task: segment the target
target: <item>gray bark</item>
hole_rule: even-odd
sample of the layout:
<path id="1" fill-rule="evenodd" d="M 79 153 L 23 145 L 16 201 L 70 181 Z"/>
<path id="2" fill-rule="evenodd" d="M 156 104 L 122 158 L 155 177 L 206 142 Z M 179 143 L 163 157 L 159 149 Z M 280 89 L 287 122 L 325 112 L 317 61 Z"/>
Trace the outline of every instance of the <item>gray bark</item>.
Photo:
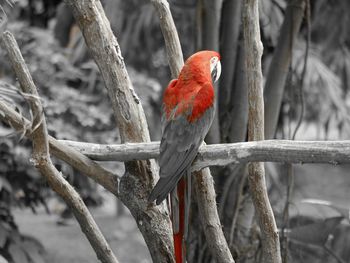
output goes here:
<path id="1" fill-rule="evenodd" d="M 32 96 L 29 102 L 34 118 L 32 124 L 32 130 L 33 154 L 32 163 L 46 179 L 51 187 L 67 204 L 72 210 L 83 232 L 86 236 L 100 261 L 106 263 L 118 263 L 118 261 L 86 206 L 82 199 L 72 186 L 64 179 L 62 175 L 51 162 L 49 151 L 49 143 L 46 122 L 41 102 L 35 85 L 19 49 L 17 43 L 12 34 L 7 31 L 1 37 L 4 46 L 9 56 L 13 68 L 20 84 L 23 92 Z"/>
<path id="2" fill-rule="evenodd" d="M 223 144 L 202 145 L 192 166 L 193 171 L 199 170 L 205 167 L 212 166 L 223 166 L 232 163 L 263 162 L 279 162 L 302 163 L 314 163 L 345 164 L 350 163 L 350 140 L 340 141 L 305 141 L 283 140 L 265 140 L 261 141 L 254 141 L 237 143 Z M 141 143 L 134 143 L 110 145 L 97 144 L 62 140 L 59 140 L 60 145 L 67 145 L 73 148 L 92 159 L 100 161 L 120 161 L 122 162 L 134 160 L 141 160 L 158 158 L 159 154 L 159 142 Z"/>
<path id="3" fill-rule="evenodd" d="M 263 49 L 260 37 L 259 15 L 258 8 L 258 0 L 245 0 L 243 11 L 243 21 L 247 75 L 249 108 L 248 127 L 248 141 L 258 141 L 264 139 L 264 111 L 262 79 L 261 60 Z M 263 262 L 280 263 L 281 259 L 280 246 L 277 227 L 271 205 L 268 196 L 266 187 L 264 165 L 263 163 L 254 162 L 248 164 L 248 182 L 257 217 L 261 231 L 262 243 Z"/>
<path id="4" fill-rule="evenodd" d="M 229 262 L 234 263 L 234 261 L 222 231 L 222 227 L 219 220 L 216 219 L 219 218 L 217 210 L 216 197 L 213 180 L 209 169 L 205 169 L 202 171 L 193 173 L 195 184 L 195 189 L 198 207 L 198 212 L 201 219 L 202 224 L 209 248 L 213 255 L 213 258 L 215 258 L 216 262 Z"/>
<path id="5" fill-rule="evenodd" d="M 108 91 L 115 117 L 121 137 L 122 143 L 131 142 L 149 142 L 150 138 L 145 116 L 140 101 L 133 88 L 116 38 L 113 34 L 109 22 L 106 17 L 104 11 L 100 2 L 93 0 L 74 0 L 72 1 L 66 1 L 72 8 L 76 20 L 82 32 L 91 55 L 95 61 L 99 68 Z M 120 198 L 129 209 L 136 221 L 150 251 L 152 258 L 155 262 L 173 262 L 173 254 L 170 221 L 164 205 L 158 206 L 148 203 L 148 197 L 155 180 L 158 176 L 156 163 L 152 160 L 145 161 L 132 161 L 125 163 L 126 171 L 120 182 L 119 193 Z"/>

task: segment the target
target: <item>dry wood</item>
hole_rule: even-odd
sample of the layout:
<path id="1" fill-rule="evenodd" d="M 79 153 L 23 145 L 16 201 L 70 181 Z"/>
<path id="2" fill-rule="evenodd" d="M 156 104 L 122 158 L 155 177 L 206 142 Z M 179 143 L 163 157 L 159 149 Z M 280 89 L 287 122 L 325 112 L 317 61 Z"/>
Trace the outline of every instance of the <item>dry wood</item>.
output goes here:
<path id="1" fill-rule="evenodd" d="M 101 185 L 115 195 L 118 196 L 118 176 L 109 171 L 74 148 L 65 143 L 59 141 L 49 135 L 48 137 L 49 143 L 50 153 L 56 157 L 66 162 L 76 169 L 76 170 L 89 177 Z M 26 136 L 31 140 L 33 135 L 32 132 L 33 132 L 30 121 L 25 118 L 4 102 L 0 101 L 0 119 L 18 131 Z"/>
<path id="2" fill-rule="evenodd" d="M 11 33 L 7 31 L 3 33 L 1 38 L 4 46 L 7 51 L 11 63 L 20 84 L 23 92 L 32 96 L 29 102 L 34 117 L 32 125 L 33 157 L 32 161 L 35 166 L 47 180 L 52 189 L 63 198 L 72 210 L 84 233 L 95 251 L 98 258 L 101 262 L 108 263 L 117 263 L 118 261 L 101 232 L 83 201 L 79 195 L 69 183 L 65 180 L 60 172 L 55 167 L 50 160 L 48 137 L 46 122 L 41 102 L 35 85 L 19 49 L 16 41 Z"/>
<path id="3" fill-rule="evenodd" d="M 72 7 L 74 16 L 82 32 L 89 51 L 99 68 L 110 98 L 116 121 L 121 137 L 122 143 L 129 142 L 149 142 L 150 138 L 145 116 L 141 103 L 133 88 L 116 38 L 113 33 L 100 1 L 96 0 L 68 0 L 65 2 Z M 158 176 L 157 167 L 153 159 L 143 161 L 134 161 L 125 163 L 125 175 L 121 178 L 119 186 L 119 196 L 122 201 L 128 208 L 135 219 L 148 247 L 152 258 L 154 262 L 173 262 L 172 240 L 172 236 L 169 217 L 164 205 L 156 206 L 148 203 L 148 197 L 155 180 Z"/>
<path id="4" fill-rule="evenodd" d="M 262 141 L 254 141 L 237 143 L 223 144 L 202 145 L 199 150 L 198 156 L 192 166 L 192 170 L 196 171 L 209 166 L 223 166 L 232 163 L 263 162 L 274 162 L 309 163 L 327 163 L 336 165 L 341 164 L 350 163 L 350 140 L 340 141 L 303 141 L 281 140 L 266 140 Z M 94 160 L 103 161 L 125 161 L 158 158 L 159 152 L 159 142 L 118 144 L 114 145 L 98 144 L 80 142 L 63 140 L 59 140 L 60 143 L 68 145 Z"/>
<path id="5" fill-rule="evenodd" d="M 210 250 L 217 262 L 234 262 L 233 258 L 230 251 L 226 239 L 222 235 L 222 225 L 218 219 L 219 217 L 217 209 L 216 196 L 214 185 L 214 181 L 209 169 L 203 169 L 202 171 L 198 171 L 193 173 L 194 181 L 194 188 L 196 195 L 198 207 L 198 210 L 204 230 L 207 241 L 208 246 Z"/>
<path id="6" fill-rule="evenodd" d="M 194 182 L 196 189 L 201 189 L 200 193 L 207 193 L 205 198 L 201 195 L 197 196 L 198 206 L 202 208 L 205 212 L 200 218 L 204 227 L 204 231 L 208 245 L 214 258 L 218 262 L 234 262 L 234 261 L 229 249 L 221 227 L 209 228 L 207 223 L 211 221 L 210 225 L 221 226 L 221 225 L 218 215 L 215 198 L 216 198 L 214 186 L 211 174 L 209 168 L 205 168 L 204 170 L 197 173 L 196 174 Z M 177 77 L 183 65 L 183 56 L 177 32 L 171 14 L 167 0 L 151 0 L 155 7 L 161 20 L 161 26 L 166 45 L 168 57 L 177 63 L 170 63 L 170 66 L 173 78 Z M 175 45 L 174 43 L 179 43 Z"/>
<path id="7" fill-rule="evenodd" d="M 245 0 L 243 10 L 243 23 L 245 47 L 245 53 L 247 74 L 248 92 L 249 111 L 248 116 L 248 141 L 264 140 L 264 121 L 263 84 L 261 65 L 261 59 L 263 48 L 260 35 L 258 0 Z M 280 263 L 281 261 L 280 246 L 278 232 L 273 212 L 270 204 L 266 187 L 265 178 L 264 164 L 260 162 L 248 163 L 248 181 L 251 194 L 262 234 L 262 242 L 263 262 Z"/>

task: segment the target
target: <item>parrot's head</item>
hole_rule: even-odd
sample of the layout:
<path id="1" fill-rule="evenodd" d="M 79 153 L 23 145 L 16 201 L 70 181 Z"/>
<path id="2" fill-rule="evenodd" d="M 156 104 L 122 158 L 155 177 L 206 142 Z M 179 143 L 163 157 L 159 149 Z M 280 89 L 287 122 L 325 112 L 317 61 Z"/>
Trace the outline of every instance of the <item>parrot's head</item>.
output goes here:
<path id="1" fill-rule="evenodd" d="M 219 78 L 221 73 L 221 69 L 220 56 L 218 52 L 214 51 L 205 50 L 197 52 L 191 56 L 186 60 L 184 68 L 185 74 L 189 77 L 201 78 L 201 79 L 205 78 L 206 79 L 210 78 L 214 84 Z"/>

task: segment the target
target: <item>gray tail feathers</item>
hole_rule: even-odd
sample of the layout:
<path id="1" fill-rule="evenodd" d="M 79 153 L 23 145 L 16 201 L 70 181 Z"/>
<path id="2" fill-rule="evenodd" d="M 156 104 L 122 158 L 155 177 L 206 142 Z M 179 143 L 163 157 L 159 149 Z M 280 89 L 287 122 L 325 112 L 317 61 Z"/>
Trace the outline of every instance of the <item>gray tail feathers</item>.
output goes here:
<path id="1" fill-rule="evenodd" d="M 169 178 L 160 178 L 156 185 L 153 189 L 148 199 L 150 203 L 156 200 L 156 204 L 159 205 L 175 187 L 178 181 L 176 177 L 174 177 L 169 180 Z"/>

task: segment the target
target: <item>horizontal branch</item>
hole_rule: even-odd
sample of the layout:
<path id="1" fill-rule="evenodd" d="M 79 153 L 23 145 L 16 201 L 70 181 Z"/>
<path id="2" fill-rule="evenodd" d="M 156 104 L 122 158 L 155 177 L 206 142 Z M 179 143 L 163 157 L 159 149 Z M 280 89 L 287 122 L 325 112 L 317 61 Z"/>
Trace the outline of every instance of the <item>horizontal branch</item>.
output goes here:
<path id="1" fill-rule="evenodd" d="M 350 163 L 350 140 L 340 141 L 301 141 L 279 140 L 267 140 L 263 141 L 257 141 L 226 144 L 203 145 L 200 149 L 196 160 L 193 165 L 193 170 L 199 170 L 205 167 L 212 166 L 223 166 L 232 163 L 261 162 L 279 162 L 302 163 L 328 163 L 333 164 Z M 61 140 L 59 141 L 70 146 L 92 159 L 100 161 L 125 161 L 158 158 L 159 152 L 159 142 L 141 143 L 131 143 L 115 145 L 107 145 Z"/>

